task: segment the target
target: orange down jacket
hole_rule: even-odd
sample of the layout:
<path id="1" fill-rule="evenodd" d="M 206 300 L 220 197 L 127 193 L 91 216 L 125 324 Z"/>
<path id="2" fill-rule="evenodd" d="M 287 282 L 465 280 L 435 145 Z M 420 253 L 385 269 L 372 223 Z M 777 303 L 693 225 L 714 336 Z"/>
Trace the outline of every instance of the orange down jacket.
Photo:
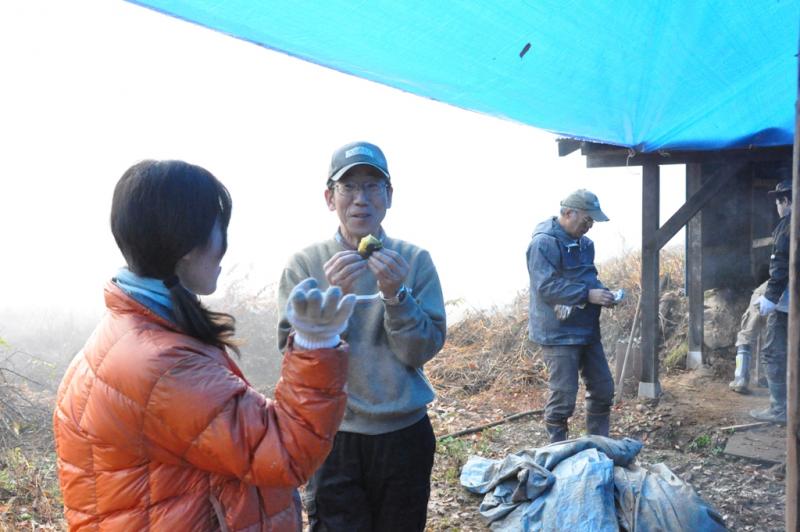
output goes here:
<path id="1" fill-rule="evenodd" d="M 253 390 L 226 352 L 187 336 L 109 283 L 104 293 L 108 311 L 80 353 L 72 361 L 60 385 L 53 419 L 58 462 L 58 472 L 69 530 L 170 531 L 234 531 L 299 530 L 301 523 L 295 488 L 305 482 L 328 454 L 346 404 L 347 347 L 306 351 L 287 350 L 273 402 Z"/>

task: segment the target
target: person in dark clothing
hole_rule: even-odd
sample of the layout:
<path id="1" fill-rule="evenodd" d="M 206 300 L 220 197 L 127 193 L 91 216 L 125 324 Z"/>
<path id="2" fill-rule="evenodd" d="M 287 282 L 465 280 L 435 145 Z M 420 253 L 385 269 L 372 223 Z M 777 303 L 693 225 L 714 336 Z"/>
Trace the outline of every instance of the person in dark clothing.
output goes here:
<path id="1" fill-rule="evenodd" d="M 776 206 L 780 219 L 773 233 L 773 247 L 770 259 L 770 275 L 764 295 L 759 300 L 759 311 L 762 316 L 766 316 L 766 327 L 764 347 L 761 352 L 766 369 L 767 382 L 770 394 L 770 404 L 765 410 L 752 410 L 749 415 L 758 420 L 782 424 L 786 423 L 786 402 L 788 294 L 790 241 L 790 217 L 792 202 L 792 179 L 788 178 L 778 183 L 775 189 L 767 194 L 775 199 Z"/>
<path id="2" fill-rule="evenodd" d="M 566 440 L 568 432 L 568 421 L 575 410 L 579 373 L 586 385 L 586 429 L 589 434 L 608 436 L 610 409 L 613 403 L 614 385 L 601 342 L 599 319 L 601 308 L 615 305 L 615 297 L 599 280 L 594 261 L 594 243 L 585 236 L 595 221 L 609 221 L 608 217 L 601 211 L 597 196 L 583 188 L 574 192 L 561 202 L 560 215 L 546 220 L 537 226 L 527 251 L 527 263 L 530 279 L 529 338 L 542 346 L 544 359 L 549 372 L 549 394 L 545 409 L 545 423 L 551 442 Z"/>

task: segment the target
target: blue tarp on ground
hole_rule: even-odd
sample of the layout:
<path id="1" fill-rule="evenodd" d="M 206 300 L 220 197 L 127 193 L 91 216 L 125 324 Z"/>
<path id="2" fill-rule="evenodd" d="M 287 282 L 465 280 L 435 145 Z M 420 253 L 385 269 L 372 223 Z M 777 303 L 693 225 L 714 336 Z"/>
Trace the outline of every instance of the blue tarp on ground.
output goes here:
<path id="1" fill-rule="evenodd" d="M 589 436 L 537 448 L 523 450 L 499 460 L 471 456 L 462 469 L 460 482 L 468 491 L 485 495 L 479 511 L 494 532 L 606 531 L 643 532 L 686 531 L 721 532 L 726 530 L 722 517 L 688 485 L 675 475 L 663 464 L 641 466 L 634 461 L 643 446 L 640 442 L 627 438 L 616 440 L 599 436 Z"/>
<path id="2" fill-rule="evenodd" d="M 467 109 L 517 121 L 567 136 L 650 151 L 667 148 L 706 149 L 792 144 L 797 83 L 797 59 L 800 7 L 799 0 L 673 0 L 669 1 L 613 0 L 505 0 L 501 2 L 397 0 L 270 0 L 133 0 L 134 2 L 315 63 Z"/>

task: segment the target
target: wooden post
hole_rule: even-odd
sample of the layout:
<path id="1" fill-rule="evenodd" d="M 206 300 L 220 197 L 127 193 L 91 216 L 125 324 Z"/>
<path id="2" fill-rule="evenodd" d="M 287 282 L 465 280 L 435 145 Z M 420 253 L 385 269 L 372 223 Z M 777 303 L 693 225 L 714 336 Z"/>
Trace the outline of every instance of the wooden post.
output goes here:
<path id="1" fill-rule="evenodd" d="M 659 248 L 656 242 L 656 236 L 660 223 L 660 167 L 654 163 L 643 164 L 642 175 L 642 253 L 641 336 L 641 374 L 638 393 L 639 397 L 654 398 L 660 396 L 660 386 L 658 380 L 658 343 L 659 277 Z"/>
<path id="2" fill-rule="evenodd" d="M 798 97 L 796 101 L 795 133 L 794 137 L 792 202 L 789 281 L 789 309 L 787 363 L 787 459 L 786 468 L 786 530 L 795 531 L 800 529 L 800 510 L 798 499 L 800 492 L 800 476 L 798 472 L 800 452 L 798 437 L 800 426 L 798 418 L 798 400 L 800 396 L 800 322 L 800 286 L 798 277 L 800 265 L 798 258 L 798 239 L 800 235 L 800 208 L 797 201 L 798 197 L 797 190 L 800 185 L 799 169 L 800 157 L 800 68 L 798 74 Z"/>
<path id="3" fill-rule="evenodd" d="M 703 350 L 704 330 L 704 294 L 702 282 L 703 271 L 702 256 L 702 210 L 696 213 L 688 222 L 686 236 L 687 241 L 686 252 L 686 287 L 688 299 L 689 313 L 687 368 L 693 369 L 701 365 L 704 360 Z M 691 163 L 686 165 L 686 193 L 687 201 L 701 188 L 702 180 L 702 166 L 698 163 Z"/>

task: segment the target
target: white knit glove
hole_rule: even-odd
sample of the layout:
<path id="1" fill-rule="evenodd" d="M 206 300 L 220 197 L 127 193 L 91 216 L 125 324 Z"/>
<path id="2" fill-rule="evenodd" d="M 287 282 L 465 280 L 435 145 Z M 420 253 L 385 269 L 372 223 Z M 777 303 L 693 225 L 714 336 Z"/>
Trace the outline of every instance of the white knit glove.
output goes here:
<path id="1" fill-rule="evenodd" d="M 572 306 L 560 304 L 555 304 L 554 309 L 557 319 L 561 321 L 566 320 L 572 312 Z"/>
<path id="2" fill-rule="evenodd" d="M 776 310 L 777 304 L 771 301 L 762 295 L 758 298 L 759 312 L 760 316 L 765 316 Z"/>
<path id="3" fill-rule="evenodd" d="M 286 318 L 295 331 L 295 346 L 305 350 L 335 347 L 340 343 L 339 334 L 345 330 L 348 319 L 352 313 L 356 302 L 354 294 L 348 294 L 343 297 L 341 289 L 336 286 L 331 286 L 323 293 L 317 288 L 318 284 L 317 280 L 313 278 L 307 278 L 295 286 L 288 298 L 286 310 Z"/>

